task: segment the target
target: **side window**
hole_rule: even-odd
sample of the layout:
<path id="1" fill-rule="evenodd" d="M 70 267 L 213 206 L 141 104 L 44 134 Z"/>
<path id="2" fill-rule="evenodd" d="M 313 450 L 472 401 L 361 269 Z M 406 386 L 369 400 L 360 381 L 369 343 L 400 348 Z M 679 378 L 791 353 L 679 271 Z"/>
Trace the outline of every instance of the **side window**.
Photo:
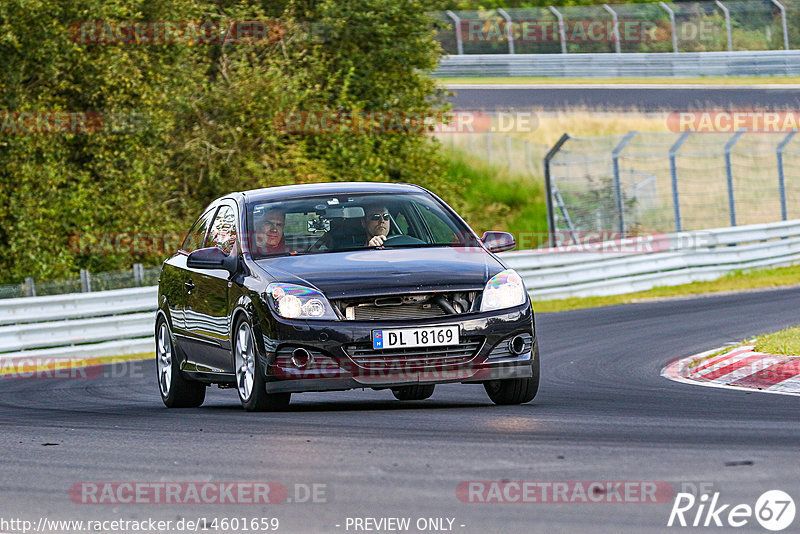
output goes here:
<path id="1" fill-rule="evenodd" d="M 419 208 L 432 234 L 435 243 L 444 244 L 450 244 L 454 237 L 454 232 L 447 222 L 441 218 L 438 214 L 434 213 L 428 206 L 421 205 Z"/>
<path id="2" fill-rule="evenodd" d="M 236 218 L 234 209 L 228 205 L 223 205 L 219 209 L 215 218 L 208 236 L 207 246 L 212 247 L 217 247 L 227 254 L 232 252 L 236 243 Z"/>
<path id="3" fill-rule="evenodd" d="M 189 253 L 202 247 L 204 238 L 213 212 L 213 210 L 209 210 L 198 219 L 189 231 L 180 249 Z"/>

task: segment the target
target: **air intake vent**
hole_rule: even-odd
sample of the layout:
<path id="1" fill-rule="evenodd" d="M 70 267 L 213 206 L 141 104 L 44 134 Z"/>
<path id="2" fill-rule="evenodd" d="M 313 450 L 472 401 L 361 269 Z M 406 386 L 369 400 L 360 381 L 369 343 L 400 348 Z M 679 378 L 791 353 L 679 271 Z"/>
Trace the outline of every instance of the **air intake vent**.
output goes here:
<path id="1" fill-rule="evenodd" d="M 347 320 L 370 321 L 393 320 L 413 320 L 435 318 L 450 315 L 471 312 L 477 292 L 443 292 L 423 294 L 374 296 L 375 297 L 334 301 L 334 305 L 340 310 Z"/>
<path id="2" fill-rule="evenodd" d="M 421 368 L 439 368 L 466 363 L 474 357 L 483 342 L 483 338 L 470 338 L 459 344 L 436 347 L 419 347 L 415 348 L 375 350 L 368 344 L 347 345 L 345 351 L 352 360 L 361 367 L 371 369 L 379 369 L 396 367 L 400 366 L 404 369 Z"/>

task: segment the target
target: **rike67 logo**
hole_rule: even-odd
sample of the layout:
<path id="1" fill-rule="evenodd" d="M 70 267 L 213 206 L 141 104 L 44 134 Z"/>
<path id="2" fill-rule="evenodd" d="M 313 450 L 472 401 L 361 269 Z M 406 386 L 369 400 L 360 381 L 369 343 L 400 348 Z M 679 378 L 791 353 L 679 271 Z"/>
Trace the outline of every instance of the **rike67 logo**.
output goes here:
<path id="1" fill-rule="evenodd" d="M 756 501 L 754 506 L 744 503 L 734 505 L 720 502 L 720 492 L 715 492 L 710 495 L 706 493 L 696 497 L 692 493 L 677 493 L 668 521 L 666 526 L 696 527 L 700 526 L 731 527 L 738 528 L 750 523 L 753 518 L 764 528 L 771 531 L 782 531 L 791 525 L 795 519 L 796 509 L 794 501 L 787 493 L 780 490 L 769 490 L 762 494 Z"/>

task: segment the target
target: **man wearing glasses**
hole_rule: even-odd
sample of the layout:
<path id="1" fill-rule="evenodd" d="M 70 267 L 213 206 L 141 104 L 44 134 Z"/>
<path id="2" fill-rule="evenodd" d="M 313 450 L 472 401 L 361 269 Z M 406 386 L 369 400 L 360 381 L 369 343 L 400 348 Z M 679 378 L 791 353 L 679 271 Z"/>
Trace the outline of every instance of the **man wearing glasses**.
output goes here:
<path id="1" fill-rule="evenodd" d="M 365 215 L 362 224 L 366 233 L 366 239 L 365 246 L 370 247 L 375 247 L 382 246 L 389 232 L 391 223 L 391 217 L 387 208 L 383 205 L 373 205 L 364 207 Z"/>

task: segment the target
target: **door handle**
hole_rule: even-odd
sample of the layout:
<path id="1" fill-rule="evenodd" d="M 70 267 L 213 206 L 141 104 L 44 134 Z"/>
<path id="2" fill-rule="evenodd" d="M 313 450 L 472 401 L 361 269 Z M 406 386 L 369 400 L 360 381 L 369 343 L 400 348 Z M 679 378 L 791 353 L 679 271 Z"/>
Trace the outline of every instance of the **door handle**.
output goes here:
<path id="1" fill-rule="evenodd" d="M 193 284 L 191 280 L 184 284 L 187 290 L 190 292 L 195 289 L 196 286 Z"/>

